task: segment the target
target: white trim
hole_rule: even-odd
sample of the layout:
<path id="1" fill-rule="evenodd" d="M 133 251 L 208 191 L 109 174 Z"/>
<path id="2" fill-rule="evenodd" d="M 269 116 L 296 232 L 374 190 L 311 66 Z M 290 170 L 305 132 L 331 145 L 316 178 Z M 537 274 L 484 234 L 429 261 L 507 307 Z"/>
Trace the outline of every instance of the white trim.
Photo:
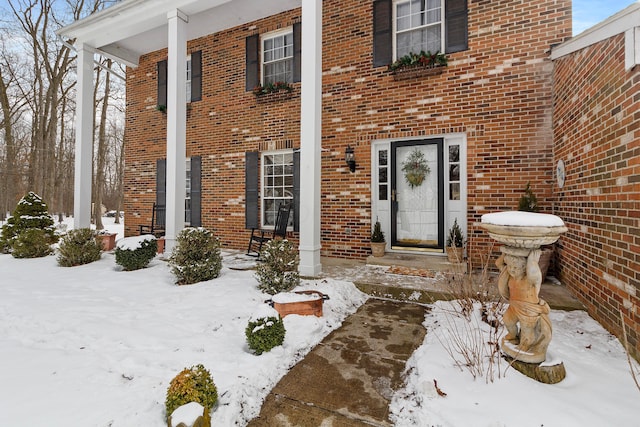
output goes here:
<path id="1" fill-rule="evenodd" d="M 299 271 L 302 276 L 311 277 L 318 277 L 322 271 L 322 266 L 320 258 L 321 246 L 321 170 L 322 114 L 322 27 L 323 4 L 322 0 L 302 0 L 302 57 L 300 140 L 300 179 L 300 212 L 298 213 L 300 225 L 300 235 L 299 246 L 300 256 Z"/>
<path id="2" fill-rule="evenodd" d="M 640 23 L 640 1 L 631 5 L 598 24 L 586 30 L 578 35 L 559 45 L 553 48 L 551 54 L 551 59 L 554 60 L 615 36 L 635 27 Z"/>
<path id="3" fill-rule="evenodd" d="M 640 65 L 640 26 L 636 27 L 625 32 L 625 70 L 629 71 L 629 70 L 633 69 L 636 65 Z"/>
<path id="4" fill-rule="evenodd" d="M 397 50 L 397 3 L 410 3 L 412 0 L 393 0 L 392 3 L 392 60 L 394 61 L 398 59 Z M 445 14 L 446 8 L 445 0 L 440 0 L 440 4 L 441 14 L 439 24 L 441 28 L 441 41 L 440 52 L 445 52 L 445 34 L 446 36 L 445 27 L 446 18 Z M 434 23 L 428 25 L 438 25 Z M 420 52 L 412 52 L 417 54 Z"/>
<path id="5" fill-rule="evenodd" d="M 390 192 L 391 174 L 391 143 L 395 141 L 421 141 L 427 139 L 443 139 L 443 160 L 444 192 L 444 222 L 444 239 L 446 244 L 446 235 L 454 220 L 453 212 L 459 212 L 458 221 L 466 240 L 468 236 L 467 224 L 468 216 L 468 204 L 467 137 L 465 133 L 449 133 L 445 134 L 429 135 L 401 138 L 388 138 L 371 141 L 371 163 L 372 167 L 371 176 L 371 220 L 372 228 L 378 216 L 387 242 L 387 251 L 397 253 L 415 253 L 415 251 L 398 249 L 392 249 L 390 245 L 391 233 L 391 195 L 389 191 L 387 201 L 381 202 L 389 205 L 389 208 L 379 205 L 378 194 L 378 179 L 377 154 L 379 150 L 384 149 L 388 150 L 388 183 Z M 448 147 L 453 144 L 460 144 L 460 200 L 449 201 L 448 162 Z M 444 252 L 432 252 L 433 255 L 444 255 Z"/>
<path id="6" fill-rule="evenodd" d="M 261 85 L 265 85 L 265 73 L 264 69 L 265 65 L 264 56 L 265 52 L 264 45 L 265 40 L 271 39 L 282 36 L 285 36 L 290 33 L 293 39 L 293 25 L 285 28 L 273 31 L 266 33 L 260 35 L 260 81 Z M 293 80 L 293 62 L 295 54 L 294 49 L 293 40 L 292 41 L 292 52 L 291 57 L 286 57 L 279 59 L 276 61 L 272 61 L 269 63 L 281 62 L 289 60 L 292 62 L 292 78 L 290 84 Z"/>
<path id="7" fill-rule="evenodd" d="M 271 150 L 260 152 L 260 162 L 259 167 L 260 175 L 260 181 L 259 185 L 260 189 L 260 220 L 261 228 L 266 229 L 271 229 L 275 228 L 275 225 L 266 225 L 264 221 L 265 207 L 265 200 L 287 200 L 293 203 L 294 199 L 293 192 L 294 190 L 293 181 L 291 185 L 291 198 L 282 197 L 278 198 L 272 197 L 267 198 L 265 195 L 265 168 L 266 164 L 264 160 L 266 156 L 282 155 L 291 154 L 292 158 L 291 160 L 292 172 L 291 176 L 293 179 L 295 171 L 293 169 L 295 168 L 293 156 L 294 149 L 283 149 L 279 150 Z M 286 230 L 292 231 L 294 227 L 288 226 Z"/>

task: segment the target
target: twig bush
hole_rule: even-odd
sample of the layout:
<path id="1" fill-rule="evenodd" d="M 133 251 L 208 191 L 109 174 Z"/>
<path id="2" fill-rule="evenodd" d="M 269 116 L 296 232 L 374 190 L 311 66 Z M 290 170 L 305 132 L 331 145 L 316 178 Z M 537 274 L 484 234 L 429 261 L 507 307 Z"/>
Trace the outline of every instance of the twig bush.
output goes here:
<path id="1" fill-rule="evenodd" d="M 219 239 L 214 236 L 212 232 L 204 228 L 186 228 L 180 232 L 177 238 L 177 243 L 168 261 L 172 267 L 172 273 L 177 277 L 177 283 L 181 285 L 190 284 L 213 279 L 219 276 L 222 266 L 222 259 Z"/>
<path id="2" fill-rule="evenodd" d="M 96 232 L 88 228 L 72 229 L 63 236 L 60 242 L 58 250 L 58 265 L 65 267 L 77 266 L 90 263 L 99 260 L 101 256 L 101 245 L 95 240 Z"/>
<path id="3" fill-rule="evenodd" d="M 462 370 L 467 370 L 474 378 L 485 378 L 485 382 L 493 382 L 496 377 L 501 378 L 500 365 L 501 359 L 500 355 L 499 340 L 504 327 L 501 320 L 505 307 L 504 301 L 494 290 L 488 270 L 490 254 L 483 261 L 483 266 L 480 272 L 474 272 L 470 264 L 467 271 L 458 270 L 450 277 L 448 285 L 453 298 L 447 310 L 445 302 L 437 308 L 445 311 L 446 315 L 442 333 L 436 333 L 438 340 L 457 366 Z"/>

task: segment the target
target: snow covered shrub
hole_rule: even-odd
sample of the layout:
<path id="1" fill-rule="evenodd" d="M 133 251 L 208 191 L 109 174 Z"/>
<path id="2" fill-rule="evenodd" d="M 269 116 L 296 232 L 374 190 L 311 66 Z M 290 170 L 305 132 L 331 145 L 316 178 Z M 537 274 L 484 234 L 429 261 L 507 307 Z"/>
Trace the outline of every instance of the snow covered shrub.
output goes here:
<path id="1" fill-rule="evenodd" d="M 283 343 L 286 331 L 282 319 L 277 314 L 273 316 L 258 317 L 256 320 L 250 320 L 245 330 L 248 346 L 256 355 L 260 355 Z"/>
<path id="2" fill-rule="evenodd" d="M 201 363 L 190 368 L 186 368 L 175 377 L 171 381 L 168 389 L 165 403 L 167 418 L 179 407 L 191 402 L 196 402 L 205 407 L 207 412 L 210 411 L 217 401 L 217 389 L 210 373 Z"/>
<path id="3" fill-rule="evenodd" d="M 57 260 L 59 265 L 65 267 L 77 266 L 93 262 L 99 260 L 101 256 L 101 246 L 95 239 L 95 232 L 88 228 L 73 229 L 63 236 L 60 242 L 58 252 L 59 254 Z"/>
<path id="4" fill-rule="evenodd" d="M 196 283 L 202 281 L 210 280 L 218 276 L 222 267 L 222 258 L 220 250 L 220 242 L 210 231 L 201 227 L 196 228 L 186 228 L 180 232 L 177 238 L 177 243 L 168 261 L 172 267 L 172 272 L 177 278 L 177 283 L 181 285 Z"/>
<path id="5" fill-rule="evenodd" d="M 272 240 L 266 243 L 260 255 L 262 262 L 257 265 L 256 277 L 259 283 L 258 288 L 262 291 L 272 295 L 290 290 L 299 284 L 300 280 L 298 269 L 299 260 L 297 251 L 291 242 L 285 239 L 283 240 Z"/>
<path id="6" fill-rule="evenodd" d="M 12 251 L 15 241 L 22 232 L 29 229 L 37 229 L 42 230 L 47 246 L 58 241 L 58 237 L 55 232 L 54 222 L 52 217 L 48 213 L 48 209 L 46 203 L 35 193 L 29 191 L 18 203 L 11 217 L 8 218 L 6 223 L 2 228 L 2 235 L 0 238 L 0 250 L 5 253 Z"/>
<path id="7" fill-rule="evenodd" d="M 130 271 L 140 269 L 146 267 L 152 259 L 156 256 L 157 250 L 157 243 L 156 238 L 152 235 L 144 235 L 125 238 L 118 241 L 115 251 L 115 255 L 116 263 L 122 266 L 125 271 Z"/>
<path id="8" fill-rule="evenodd" d="M 16 238 L 13 239 L 11 253 L 14 258 L 32 258 L 43 257 L 51 253 L 50 240 L 45 231 L 37 228 L 29 228 L 19 233 Z"/>

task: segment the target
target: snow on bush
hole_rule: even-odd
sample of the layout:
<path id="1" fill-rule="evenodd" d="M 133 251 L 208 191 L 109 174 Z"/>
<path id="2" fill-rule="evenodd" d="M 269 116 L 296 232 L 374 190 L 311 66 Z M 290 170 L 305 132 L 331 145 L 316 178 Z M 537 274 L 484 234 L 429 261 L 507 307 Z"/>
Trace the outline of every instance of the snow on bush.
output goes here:
<path id="1" fill-rule="evenodd" d="M 172 273 L 177 277 L 177 284 L 191 284 L 216 278 L 219 274 L 222 267 L 222 259 L 219 240 L 214 236 L 212 232 L 202 227 L 196 228 L 186 228 L 180 232 L 177 238 L 177 244 L 170 257 L 169 262 L 172 267 Z"/>
<path id="2" fill-rule="evenodd" d="M 291 290 L 300 283 L 298 268 L 299 261 L 298 252 L 291 242 L 285 239 L 283 240 L 272 240 L 266 243 L 260 254 L 262 262 L 257 265 L 256 272 L 256 277 L 259 283 L 258 288 L 262 291 L 272 295 Z"/>

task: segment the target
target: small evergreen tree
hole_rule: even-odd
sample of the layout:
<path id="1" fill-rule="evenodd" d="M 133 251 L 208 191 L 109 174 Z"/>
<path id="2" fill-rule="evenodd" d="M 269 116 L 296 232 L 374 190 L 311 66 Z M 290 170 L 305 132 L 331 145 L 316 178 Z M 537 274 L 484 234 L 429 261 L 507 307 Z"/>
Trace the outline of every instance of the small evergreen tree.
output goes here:
<path id="1" fill-rule="evenodd" d="M 384 234 L 381 229 L 381 225 L 379 221 L 376 221 L 371 237 L 371 242 L 377 243 L 381 243 L 385 242 L 385 239 Z"/>
<path id="2" fill-rule="evenodd" d="M 8 218 L 7 222 L 2 228 L 2 235 L 0 239 L 0 251 L 5 252 L 12 251 L 19 235 L 30 229 L 38 229 L 43 231 L 44 243 L 50 245 L 58 241 L 58 237 L 55 233 L 54 220 L 49 214 L 47 206 L 40 196 L 33 192 L 29 192 L 19 201 L 11 217 Z"/>
<path id="3" fill-rule="evenodd" d="M 534 212 L 538 212 L 539 210 L 537 199 L 533 191 L 530 187 L 530 182 L 528 182 L 525 189 L 525 193 L 520 197 L 519 202 L 518 209 L 519 211 Z"/>

